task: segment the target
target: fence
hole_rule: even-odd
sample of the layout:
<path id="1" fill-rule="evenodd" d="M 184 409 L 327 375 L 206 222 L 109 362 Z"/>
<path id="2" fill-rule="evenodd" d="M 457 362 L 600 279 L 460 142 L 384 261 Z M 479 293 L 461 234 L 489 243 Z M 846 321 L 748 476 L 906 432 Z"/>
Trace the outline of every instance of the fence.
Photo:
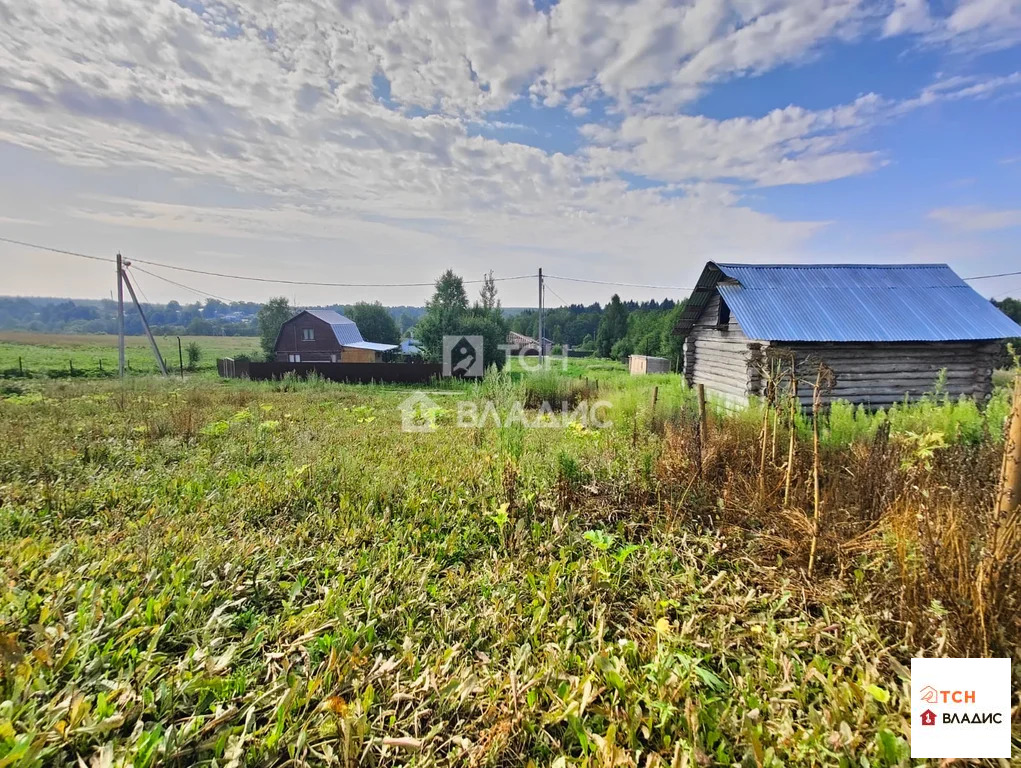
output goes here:
<path id="1" fill-rule="evenodd" d="M 314 374 L 331 381 L 355 383 L 426 383 L 442 376 L 442 365 L 429 363 L 316 363 L 256 362 L 229 359 L 217 359 L 217 369 L 222 378 L 246 378 L 257 381 L 279 379 L 289 373 L 302 379 Z"/>

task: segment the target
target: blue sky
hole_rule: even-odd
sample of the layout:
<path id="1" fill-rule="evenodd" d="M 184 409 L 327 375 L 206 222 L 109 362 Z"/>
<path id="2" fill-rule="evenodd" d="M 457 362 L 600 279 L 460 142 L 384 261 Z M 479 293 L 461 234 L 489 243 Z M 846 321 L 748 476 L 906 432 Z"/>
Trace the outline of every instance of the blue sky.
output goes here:
<path id="1" fill-rule="evenodd" d="M 0 236 L 104 255 L 116 253 L 200 268 L 282 278 L 364 283 L 429 281 L 449 266 L 472 279 L 491 269 L 500 277 L 535 272 L 622 282 L 676 286 L 679 299 L 708 259 L 760 262 L 948 262 L 962 275 L 1009 271 L 1021 262 L 1021 0 L 825 0 L 788 4 L 767 0 L 496 1 L 303 3 L 298 8 L 257 0 L 106 0 L 7 0 L 0 11 Z M 112 282 L 100 265 L 0 243 L 5 293 L 103 296 Z M 378 299 L 386 303 L 422 303 L 429 291 L 419 288 L 286 288 L 212 278 L 190 287 L 229 298 L 258 299 L 284 291 L 300 304 Z M 550 282 L 568 301 L 606 300 L 611 289 L 597 284 Z M 507 305 L 532 304 L 534 285 L 509 280 L 500 286 Z M 986 295 L 1021 294 L 1021 277 L 976 283 Z M 145 291 L 152 299 L 187 298 L 179 288 L 148 277 Z M 622 287 L 621 294 L 642 298 L 665 292 Z"/>

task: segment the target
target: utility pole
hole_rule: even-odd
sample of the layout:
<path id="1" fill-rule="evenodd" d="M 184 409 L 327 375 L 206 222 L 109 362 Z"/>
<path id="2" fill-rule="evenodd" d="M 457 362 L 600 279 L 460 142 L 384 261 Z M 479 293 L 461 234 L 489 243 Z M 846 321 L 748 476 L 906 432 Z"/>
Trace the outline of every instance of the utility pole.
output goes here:
<path id="1" fill-rule="evenodd" d="M 544 320 L 543 316 L 544 308 L 544 288 L 542 267 L 538 271 L 539 298 L 538 319 L 538 337 L 540 363 L 543 362 L 544 354 Z"/>
<path id="2" fill-rule="evenodd" d="M 184 378 L 183 355 L 181 338 L 178 335 L 177 339 L 179 355 L 180 376 L 183 380 Z"/>
<path id="3" fill-rule="evenodd" d="M 164 377 L 168 376 L 167 368 L 153 336 L 142 307 L 138 301 L 132 285 L 128 278 L 126 273 L 122 269 L 121 279 L 128 289 L 132 299 L 139 314 L 153 353 L 161 372 Z"/>
<path id="4" fill-rule="evenodd" d="M 116 256 L 117 284 L 118 320 L 118 334 L 119 376 L 123 381 L 125 369 L 125 347 L 124 324 L 123 283 L 123 274 L 122 255 L 118 252 Z"/>

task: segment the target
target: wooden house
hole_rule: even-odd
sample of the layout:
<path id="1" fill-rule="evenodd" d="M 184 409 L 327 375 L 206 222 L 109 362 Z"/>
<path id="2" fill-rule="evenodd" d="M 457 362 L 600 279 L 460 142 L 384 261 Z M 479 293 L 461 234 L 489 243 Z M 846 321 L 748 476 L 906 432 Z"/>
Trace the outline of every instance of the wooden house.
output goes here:
<path id="1" fill-rule="evenodd" d="M 539 341 L 526 335 L 511 331 L 508 333 L 506 342 L 509 354 L 539 355 Z M 543 354 L 548 357 L 552 352 L 553 342 L 547 338 L 543 338 Z"/>
<path id="2" fill-rule="evenodd" d="M 684 374 L 689 385 L 703 384 L 706 390 L 733 404 L 747 404 L 750 397 L 763 395 L 768 360 L 793 356 L 803 380 L 811 381 L 820 361 L 832 370 L 835 380 L 826 400 L 841 399 L 875 408 L 930 393 L 943 372 L 943 391 L 950 396 L 988 397 L 992 388 L 992 370 L 1002 338 L 1021 336 L 1021 327 L 998 310 L 944 264 L 862 265 L 754 265 L 707 263 L 674 332 L 685 337 Z M 800 386 L 799 394 L 804 405 L 811 403 L 811 386 Z"/>
<path id="3" fill-rule="evenodd" d="M 311 362 L 381 362 L 384 353 L 396 349 L 396 345 L 376 343 L 363 340 L 357 325 L 350 319 L 332 310 L 304 310 L 285 322 L 278 335 L 275 346 L 276 361 L 300 363 Z"/>

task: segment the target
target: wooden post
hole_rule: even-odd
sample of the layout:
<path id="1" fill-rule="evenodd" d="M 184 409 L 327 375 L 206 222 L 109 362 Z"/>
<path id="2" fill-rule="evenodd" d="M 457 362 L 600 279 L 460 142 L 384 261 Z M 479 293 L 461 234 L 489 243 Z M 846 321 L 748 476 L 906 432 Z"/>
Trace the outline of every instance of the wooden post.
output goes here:
<path id="1" fill-rule="evenodd" d="M 119 376 L 123 381 L 125 373 L 125 337 L 124 314 L 123 291 L 123 262 L 122 255 L 118 252 L 116 258 L 117 288 L 118 316 L 117 314 L 118 326 L 118 348 Z"/>
<path id="2" fill-rule="evenodd" d="M 74 372 L 73 364 L 73 360 L 69 359 L 69 370 L 71 375 L 73 376 Z"/>
<path id="3" fill-rule="evenodd" d="M 790 496 L 795 452 L 796 430 L 796 418 L 800 403 L 797 392 L 797 376 L 792 364 L 790 387 L 789 418 L 789 441 L 785 485 L 784 500 L 783 504 L 785 508 L 789 505 Z"/>
<path id="4" fill-rule="evenodd" d="M 813 531 L 810 549 L 808 567 L 808 575 L 811 576 L 814 564 L 820 525 L 821 506 L 820 501 L 820 470 L 819 443 L 819 430 L 818 421 L 821 408 L 821 393 L 823 374 L 823 369 L 820 363 L 819 370 L 813 392 L 813 500 L 814 504 L 813 519 Z"/>
<path id="5" fill-rule="evenodd" d="M 179 335 L 177 338 L 179 353 L 179 357 L 180 375 L 182 379 L 184 378 L 183 355 L 181 339 Z"/>
<path id="6" fill-rule="evenodd" d="M 699 432 L 701 440 L 704 444 L 708 436 L 707 423 L 707 412 L 704 385 L 700 383 L 697 386 L 698 411 L 699 421 Z"/>
<path id="7" fill-rule="evenodd" d="M 654 386 L 652 394 L 651 403 L 653 411 L 655 411 L 658 399 L 658 385 Z"/>
<path id="8" fill-rule="evenodd" d="M 760 504 L 764 504 L 766 492 L 765 473 L 769 426 L 769 419 L 770 411 L 768 398 L 763 397 L 763 417 L 760 432 L 760 452 L 758 486 L 758 498 Z"/>
<path id="9" fill-rule="evenodd" d="M 24 376 L 24 374 L 23 361 L 21 356 L 19 356 L 18 361 L 19 370 L 19 374 L 20 376 Z"/>
<path id="10" fill-rule="evenodd" d="M 698 418 L 697 440 L 698 460 L 697 472 L 700 477 L 704 468 L 705 449 L 706 447 L 708 434 L 707 425 L 707 417 L 704 385 L 700 383 L 697 386 Z"/>
<path id="11" fill-rule="evenodd" d="M 1015 372 L 1013 394 L 1013 402 L 1005 437 L 1004 450 L 997 501 L 996 512 L 1002 515 L 1011 513 L 1021 505 L 1021 369 Z"/>
<path id="12" fill-rule="evenodd" d="M 159 370 L 164 377 L 168 376 L 166 366 L 149 326 L 144 312 L 139 302 L 126 272 L 122 271 L 121 278 L 122 284 L 127 286 L 132 300 L 139 314 L 144 329 L 151 346 L 152 351 L 157 363 Z"/>
<path id="13" fill-rule="evenodd" d="M 103 362 L 101 358 L 98 361 L 99 371 L 103 373 Z"/>

